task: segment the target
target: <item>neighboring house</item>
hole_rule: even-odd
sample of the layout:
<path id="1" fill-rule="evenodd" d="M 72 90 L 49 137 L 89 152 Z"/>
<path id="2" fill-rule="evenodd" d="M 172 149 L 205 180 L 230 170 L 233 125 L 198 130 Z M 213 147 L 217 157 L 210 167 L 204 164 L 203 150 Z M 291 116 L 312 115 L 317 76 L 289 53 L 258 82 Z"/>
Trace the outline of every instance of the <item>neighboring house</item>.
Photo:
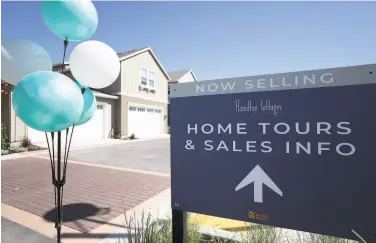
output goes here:
<path id="1" fill-rule="evenodd" d="M 151 48 L 143 48 L 126 52 L 118 53 L 121 69 L 119 76 L 115 82 L 106 88 L 100 89 L 92 89 L 97 99 L 97 110 L 93 118 L 85 124 L 75 128 L 73 139 L 87 140 L 107 138 L 113 137 L 116 129 L 123 136 L 130 136 L 133 134 L 138 138 L 151 137 L 166 133 L 168 128 L 167 116 L 168 112 L 168 86 L 169 76 L 153 52 Z M 11 104 L 11 93 L 6 96 L 2 95 L 2 119 L 9 129 L 8 134 L 11 141 L 18 141 L 24 136 L 28 137 L 35 143 L 41 143 L 45 142 L 45 134 L 27 127 L 15 114 Z M 64 74 L 73 79 L 69 67 L 69 63 L 65 63 L 64 70 Z M 52 70 L 61 72 L 62 64 L 56 64 Z"/>
<path id="2" fill-rule="evenodd" d="M 169 84 L 178 83 L 194 82 L 197 81 L 196 77 L 192 70 L 181 70 L 177 71 L 169 72 L 168 73 L 170 77 Z"/>
<path id="3" fill-rule="evenodd" d="M 170 77 L 168 89 L 168 95 L 170 95 L 170 84 L 182 83 L 191 82 L 196 82 L 197 80 L 195 75 L 192 70 L 181 70 L 177 71 L 167 72 Z M 170 109 L 168 105 L 168 125 L 170 125 L 170 116 L 169 111 Z M 168 102 L 170 102 L 170 96 L 168 99 Z"/>

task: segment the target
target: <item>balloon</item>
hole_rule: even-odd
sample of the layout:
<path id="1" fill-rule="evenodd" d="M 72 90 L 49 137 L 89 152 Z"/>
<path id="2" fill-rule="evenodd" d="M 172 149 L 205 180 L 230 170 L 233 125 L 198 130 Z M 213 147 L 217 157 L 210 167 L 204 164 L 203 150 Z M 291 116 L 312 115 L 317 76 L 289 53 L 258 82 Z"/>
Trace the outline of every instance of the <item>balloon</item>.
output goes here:
<path id="1" fill-rule="evenodd" d="M 39 71 L 51 71 L 53 66 L 52 61 L 47 51 L 37 44 L 31 41 L 27 40 L 13 40 L 7 42 L 2 45 L 1 52 L 1 79 L 13 85 L 17 85 L 18 82 L 25 76 L 34 72 Z"/>
<path id="2" fill-rule="evenodd" d="M 83 97 L 84 103 L 83 110 L 80 117 L 79 118 L 75 123 L 75 125 L 80 125 L 84 124 L 90 120 L 94 115 L 97 108 L 96 98 L 93 93 L 89 88 L 86 88 L 84 94 L 83 92 Z M 78 82 L 76 82 L 77 86 L 81 89 L 84 87 Z"/>
<path id="3" fill-rule="evenodd" d="M 82 43 L 81 43 L 74 48 L 70 56 L 70 68 L 71 72 L 75 79 L 80 81 L 81 84 L 92 88 L 102 88 L 106 87 L 110 85 L 118 78 L 120 70 L 120 62 L 118 56 L 114 50 L 110 47 L 102 42 L 96 41 L 87 41 Z"/>
<path id="4" fill-rule="evenodd" d="M 83 41 L 89 39 L 93 35 L 97 28 L 98 22 L 98 17 L 96 9 L 92 2 L 89 0 L 59 0 L 55 1 L 42 1 L 41 5 L 42 7 L 42 14 L 44 21 L 50 30 L 58 36 L 64 39 L 67 39 L 71 41 Z"/>
<path id="5" fill-rule="evenodd" d="M 18 117 L 28 126 L 36 130 L 44 132 L 54 132 L 63 130 L 73 125 L 78 119 L 82 113 L 84 101 L 80 90 L 76 84 L 69 78 L 59 73 L 50 71 L 39 71 L 28 75 L 22 79 L 14 89 L 12 99 L 13 107 Z"/>

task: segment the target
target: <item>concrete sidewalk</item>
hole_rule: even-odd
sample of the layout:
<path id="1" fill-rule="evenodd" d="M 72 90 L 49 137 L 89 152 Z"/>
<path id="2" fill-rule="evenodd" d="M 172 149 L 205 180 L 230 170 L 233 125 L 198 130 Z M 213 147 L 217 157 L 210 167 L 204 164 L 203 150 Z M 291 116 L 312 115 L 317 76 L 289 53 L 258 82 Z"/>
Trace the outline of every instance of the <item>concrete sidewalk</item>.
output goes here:
<path id="1" fill-rule="evenodd" d="M 26 227 L 9 220 L 2 217 L 1 220 L 1 242 L 4 243 L 55 243 L 56 241 L 45 236 Z"/>

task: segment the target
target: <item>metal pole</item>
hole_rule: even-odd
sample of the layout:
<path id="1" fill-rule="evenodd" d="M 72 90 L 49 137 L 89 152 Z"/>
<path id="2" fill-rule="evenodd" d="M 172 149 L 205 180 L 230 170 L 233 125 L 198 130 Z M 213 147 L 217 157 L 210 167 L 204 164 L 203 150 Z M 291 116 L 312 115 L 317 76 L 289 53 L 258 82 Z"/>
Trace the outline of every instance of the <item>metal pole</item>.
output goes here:
<path id="1" fill-rule="evenodd" d="M 57 243 L 61 243 L 61 198 L 61 193 L 60 195 L 61 189 L 61 133 L 59 130 L 58 134 L 57 147 L 57 216 L 56 220 L 57 226 Z"/>
<path id="2" fill-rule="evenodd" d="M 184 211 L 172 209 L 172 243 L 186 243 L 187 241 L 187 221 L 186 212 Z"/>

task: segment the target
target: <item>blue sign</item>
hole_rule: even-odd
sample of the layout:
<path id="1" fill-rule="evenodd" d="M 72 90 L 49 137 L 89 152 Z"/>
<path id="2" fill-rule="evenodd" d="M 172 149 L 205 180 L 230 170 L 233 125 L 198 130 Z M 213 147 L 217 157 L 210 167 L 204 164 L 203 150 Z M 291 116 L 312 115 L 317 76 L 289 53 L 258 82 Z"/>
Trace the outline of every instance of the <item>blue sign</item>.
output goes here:
<path id="1" fill-rule="evenodd" d="M 180 210 L 274 226 L 352 239 L 358 239 L 354 231 L 370 242 L 376 242 L 376 65 L 360 66 L 261 76 L 190 83 L 171 86 L 171 158 L 172 208 Z"/>

